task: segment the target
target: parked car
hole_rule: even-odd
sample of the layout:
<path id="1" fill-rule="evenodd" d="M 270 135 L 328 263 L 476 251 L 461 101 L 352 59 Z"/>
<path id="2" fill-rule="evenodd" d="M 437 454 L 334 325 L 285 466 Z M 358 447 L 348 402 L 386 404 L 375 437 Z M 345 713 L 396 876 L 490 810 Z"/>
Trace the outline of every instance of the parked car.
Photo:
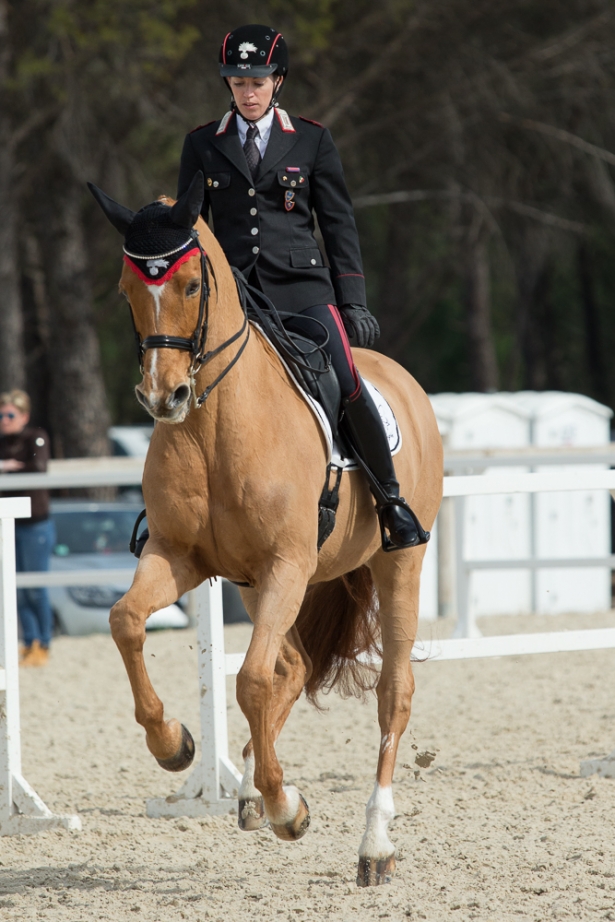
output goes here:
<path id="1" fill-rule="evenodd" d="M 52 587 L 48 590 L 59 630 L 64 633 L 78 635 L 110 631 L 108 620 L 110 608 L 123 596 L 131 584 L 136 562 L 129 550 L 129 543 L 136 517 L 142 508 L 141 504 L 58 500 L 51 503 L 51 515 L 56 527 L 56 540 L 50 566 L 53 571 L 96 569 L 126 569 L 126 576 L 111 585 Z M 188 624 L 188 617 L 178 604 L 172 604 L 151 615 L 146 624 L 147 629 L 185 628 Z"/>
<path id="2" fill-rule="evenodd" d="M 153 431 L 153 425 L 145 425 L 127 426 L 113 426 L 108 429 L 108 435 L 111 445 L 112 452 L 114 456 L 121 456 L 144 457 L 146 456 Z"/>

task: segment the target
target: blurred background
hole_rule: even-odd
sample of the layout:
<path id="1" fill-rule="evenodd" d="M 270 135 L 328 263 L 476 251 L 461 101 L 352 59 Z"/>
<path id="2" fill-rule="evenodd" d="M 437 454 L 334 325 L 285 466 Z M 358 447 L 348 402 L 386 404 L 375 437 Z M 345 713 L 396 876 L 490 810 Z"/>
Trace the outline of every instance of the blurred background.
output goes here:
<path id="1" fill-rule="evenodd" d="M 408 368 L 428 391 L 573 390 L 614 408 L 615 286 L 615 109 L 615 13 L 609 0 L 416 0 L 206 0 L 0 0 L 0 389 L 23 386 L 34 398 L 33 420 L 51 433 L 55 458 L 109 454 L 108 427 L 148 422 L 132 393 L 139 376 L 127 306 L 117 295 L 122 243 L 87 192 L 88 179 L 134 210 L 163 193 L 174 194 L 181 145 L 188 130 L 224 115 L 229 97 L 216 68 L 223 34 L 240 23 L 261 21 L 282 31 L 290 47 L 292 68 L 280 103 L 293 114 L 314 118 L 329 127 L 342 156 L 360 231 L 371 308 L 383 328 L 379 348 Z"/>

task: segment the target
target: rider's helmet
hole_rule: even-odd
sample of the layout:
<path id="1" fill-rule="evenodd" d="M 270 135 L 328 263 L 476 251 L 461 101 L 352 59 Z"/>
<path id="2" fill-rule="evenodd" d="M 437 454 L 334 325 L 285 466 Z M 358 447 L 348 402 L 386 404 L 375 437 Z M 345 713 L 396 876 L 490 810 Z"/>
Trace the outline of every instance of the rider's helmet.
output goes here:
<path id="1" fill-rule="evenodd" d="M 264 77 L 273 75 L 285 77 L 288 72 L 288 49 L 282 34 L 269 27 L 255 24 L 242 26 L 227 34 L 220 49 L 220 74 L 224 79 L 232 76 L 255 77 Z"/>

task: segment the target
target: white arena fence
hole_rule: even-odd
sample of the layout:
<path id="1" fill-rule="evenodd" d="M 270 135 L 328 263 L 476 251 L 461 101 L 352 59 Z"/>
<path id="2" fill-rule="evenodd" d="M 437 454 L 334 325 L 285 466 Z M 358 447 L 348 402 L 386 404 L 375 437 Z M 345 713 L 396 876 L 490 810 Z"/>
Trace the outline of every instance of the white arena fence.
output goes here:
<path id="1" fill-rule="evenodd" d="M 29 498 L 0 499 L 0 834 L 31 833 L 52 826 L 80 829 L 78 816 L 54 816 L 28 784 L 21 774 L 16 596 L 16 586 L 80 585 L 115 581 L 127 571 L 102 571 L 96 570 L 59 573 L 15 574 L 14 521 L 31 515 Z M 148 816 L 196 816 L 230 812 L 234 807 L 241 775 L 228 756 L 226 700 L 226 676 L 237 675 L 245 654 L 225 654 L 221 581 L 205 583 L 195 590 L 198 640 L 198 672 L 200 691 L 201 758 L 180 790 L 169 797 L 148 800 Z M 458 628 L 454 638 L 415 646 L 415 654 L 437 660 L 615 648 L 615 629 L 590 630 L 490 637 L 481 637 L 468 613 L 467 592 L 472 570 L 493 566 L 502 569 L 503 561 L 465 561 L 461 540 L 457 540 Z M 556 474 L 524 473 L 488 474 L 444 477 L 444 495 L 460 503 L 466 496 L 576 490 L 607 490 L 615 497 L 615 471 L 579 471 Z M 83 463 L 69 472 L 0 476 L 0 490 L 9 489 L 102 486 L 140 483 L 142 464 L 131 459 L 131 471 L 121 458 L 123 467 L 105 475 L 100 464 L 94 474 Z M 615 777 L 615 753 L 607 759 L 582 762 L 581 774 L 598 773 Z M 510 567 L 535 566 L 535 561 L 511 560 Z M 569 561 L 548 561 L 549 566 L 569 566 Z M 614 568 L 615 556 L 599 560 Z M 493 467 L 493 457 L 481 461 Z M 595 453 L 587 463 L 596 463 Z M 592 559 L 582 565 L 596 565 Z"/>

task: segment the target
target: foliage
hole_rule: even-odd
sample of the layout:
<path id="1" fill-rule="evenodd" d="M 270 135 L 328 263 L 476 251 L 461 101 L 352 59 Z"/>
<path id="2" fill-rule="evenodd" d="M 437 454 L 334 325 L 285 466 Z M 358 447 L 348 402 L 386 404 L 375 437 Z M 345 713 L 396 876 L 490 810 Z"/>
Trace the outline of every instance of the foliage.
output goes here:
<path id="1" fill-rule="evenodd" d="M 444 0 L 437 4 L 420 0 L 228 0 L 22 0 L 10 8 L 12 55 L 2 85 L 19 140 L 19 196 L 27 224 L 60 137 L 74 177 L 93 180 L 133 208 L 164 192 L 173 193 L 183 135 L 194 126 L 221 116 L 229 96 L 216 71 L 218 48 L 225 31 L 242 22 L 263 21 L 282 29 L 291 49 L 291 67 L 282 105 L 330 126 L 343 158 L 349 187 L 356 204 L 371 307 L 381 320 L 383 349 L 407 366 L 430 391 L 498 387 L 561 388 L 584 392 L 615 407 L 615 375 L 608 358 L 615 341 L 615 324 L 610 307 L 615 287 L 612 253 L 615 231 L 615 115 L 611 102 L 615 88 L 615 15 L 608 0 Z M 83 209 L 107 391 L 115 421 L 128 422 L 143 418 L 129 392 L 137 374 L 128 319 L 114 292 L 119 266 L 119 243 L 84 192 Z M 490 285 L 484 290 L 475 283 L 486 262 Z"/>

